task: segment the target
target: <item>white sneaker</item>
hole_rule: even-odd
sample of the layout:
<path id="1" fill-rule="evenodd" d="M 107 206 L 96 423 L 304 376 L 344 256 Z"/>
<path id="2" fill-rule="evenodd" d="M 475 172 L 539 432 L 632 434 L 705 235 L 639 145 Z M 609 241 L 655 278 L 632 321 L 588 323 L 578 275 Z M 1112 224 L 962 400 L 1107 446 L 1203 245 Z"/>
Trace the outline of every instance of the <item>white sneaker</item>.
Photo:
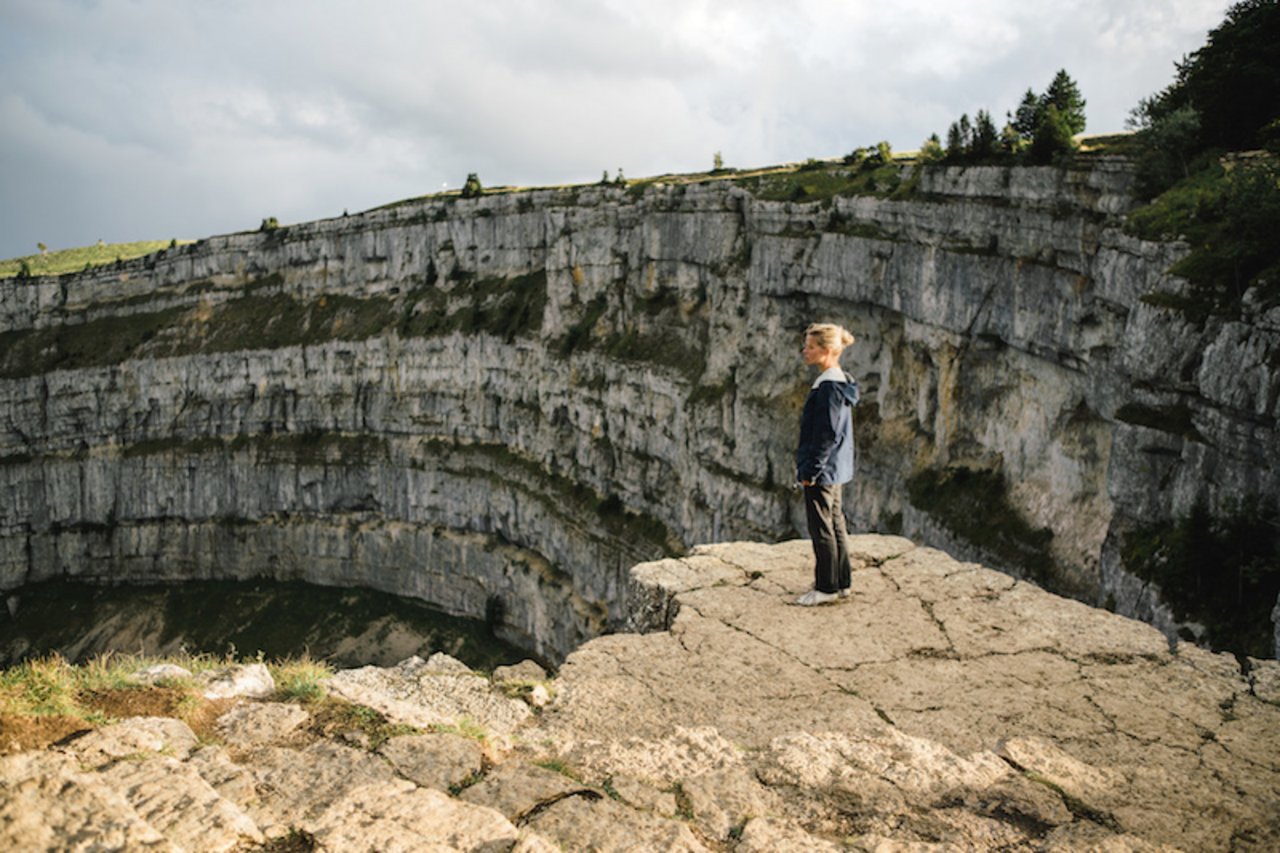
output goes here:
<path id="1" fill-rule="evenodd" d="M 837 595 L 841 598 L 848 598 L 851 594 L 851 589 L 847 587 L 839 590 Z"/>
<path id="2" fill-rule="evenodd" d="M 838 600 L 839 596 L 837 593 L 825 593 L 815 589 L 811 589 L 796 600 L 796 604 L 803 606 L 815 606 L 830 603 Z"/>

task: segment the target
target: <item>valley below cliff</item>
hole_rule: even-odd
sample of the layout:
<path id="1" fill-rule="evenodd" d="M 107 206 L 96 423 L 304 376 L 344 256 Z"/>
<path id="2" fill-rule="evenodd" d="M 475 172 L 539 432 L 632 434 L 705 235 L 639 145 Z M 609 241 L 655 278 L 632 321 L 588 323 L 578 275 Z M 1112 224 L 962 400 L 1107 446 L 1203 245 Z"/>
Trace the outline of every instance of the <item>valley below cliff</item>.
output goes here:
<path id="1" fill-rule="evenodd" d="M 788 539 L 805 527 L 791 484 L 794 432 L 808 381 L 797 354 L 804 325 L 818 319 L 844 323 L 858 338 L 843 360 L 864 389 L 857 416 L 858 470 L 845 502 L 854 529 L 902 534 L 1118 612 L 1195 635 L 1123 561 L 1127 537 L 1197 508 L 1224 515 L 1245 499 L 1280 495 L 1276 470 L 1280 309 L 1246 303 L 1242 316 L 1195 321 L 1170 304 L 1187 286 L 1167 271 L 1187 248 L 1125 235 L 1133 172 L 1124 159 L 1095 154 L 1069 167 L 895 167 L 869 182 L 852 167 L 789 171 L 785 188 L 767 177 L 656 181 L 415 199 L 351 216 L 206 239 L 133 261 L 59 277 L 0 282 L 0 589 L 65 578 L 115 584 L 266 578 L 363 587 L 421 599 L 454 614 L 487 619 L 504 638 L 556 663 L 587 639 L 623 628 L 627 568 L 710 541 Z"/>

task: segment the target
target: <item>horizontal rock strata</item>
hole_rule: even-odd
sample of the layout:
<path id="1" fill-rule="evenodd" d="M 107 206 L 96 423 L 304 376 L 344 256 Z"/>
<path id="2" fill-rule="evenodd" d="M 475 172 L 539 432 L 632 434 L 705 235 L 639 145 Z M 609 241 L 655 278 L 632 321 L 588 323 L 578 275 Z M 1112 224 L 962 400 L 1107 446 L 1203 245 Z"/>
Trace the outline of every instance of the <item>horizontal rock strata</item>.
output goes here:
<path id="1" fill-rule="evenodd" d="M 1246 302 L 1239 316 L 1195 323 L 1172 307 L 1187 285 L 1165 272 L 1186 247 L 1137 241 L 1121 231 L 1133 175 L 1125 161 L 1098 156 L 1073 168 L 902 168 L 881 187 L 853 169 L 685 184 L 677 181 L 418 199 L 353 216 L 210 239 L 131 262 L 62 277 L 0 283 L 0 589 L 61 573 L 112 582 L 265 575 L 371 587 L 427 598 L 455 614 L 499 616 L 505 634 L 553 660 L 624 619 L 617 603 L 628 566 L 710 540 L 788 538 L 804 525 L 790 486 L 794 430 L 807 379 L 796 353 L 802 328 L 815 317 L 845 322 L 859 338 L 844 362 L 863 384 L 858 479 L 847 503 L 857 529 L 902 533 L 1067 592 L 1173 627 L 1173 617 L 1119 559 L 1134 527 L 1175 518 L 1201 501 L 1215 514 L 1250 495 L 1277 496 L 1280 309 Z"/>

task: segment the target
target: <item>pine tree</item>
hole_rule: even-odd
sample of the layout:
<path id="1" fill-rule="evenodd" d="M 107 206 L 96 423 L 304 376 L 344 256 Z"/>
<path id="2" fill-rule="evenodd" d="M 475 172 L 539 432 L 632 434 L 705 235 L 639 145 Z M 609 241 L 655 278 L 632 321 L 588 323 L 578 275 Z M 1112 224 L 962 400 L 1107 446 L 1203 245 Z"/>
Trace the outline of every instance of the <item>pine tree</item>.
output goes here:
<path id="1" fill-rule="evenodd" d="M 984 110 L 977 111 L 970 152 L 975 159 L 984 159 L 996 156 L 999 152 L 999 138 L 993 121 L 988 111 Z"/>
<path id="2" fill-rule="evenodd" d="M 1043 165 L 1053 162 L 1059 155 L 1067 153 L 1074 149 L 1075 145 L 1071 126 L 1066 118 L 1054 104 L 1050 103 L 1046 106 L 1031 142 L 1029 153 L 1031 162 Z"/>
<path id="3" fill-rule="evenodd" d="M 1026 139 L 1030 139 L 1034 134 L 1039 122 L 1042 107 L 1041 100 L 1029 87 L 1016 111 L 1011 118 L 1010 124 L 1017 133 Z"/>
<path id="4" fill-rule="evenodd" d="M 1044 107 L 1055 106 L 1060 116 L 1073 135 L 1082 133 L 1086 126 L 1085 107 L 1086 103 L 1077 86 L 1064 68 L 1057 72 L 1042 100 Z M 1038 131 L 1040 122 L 1036 124 Z"/>
<path id="5" fill-rule="evenodd" d="M 956 161 L 962 159 L 965 153 L 965 143 L 959 122 L 952 123 L 948 129 L 947 136 L 947 142 L 945 152 L 945 159 L 949 161 Z"/>

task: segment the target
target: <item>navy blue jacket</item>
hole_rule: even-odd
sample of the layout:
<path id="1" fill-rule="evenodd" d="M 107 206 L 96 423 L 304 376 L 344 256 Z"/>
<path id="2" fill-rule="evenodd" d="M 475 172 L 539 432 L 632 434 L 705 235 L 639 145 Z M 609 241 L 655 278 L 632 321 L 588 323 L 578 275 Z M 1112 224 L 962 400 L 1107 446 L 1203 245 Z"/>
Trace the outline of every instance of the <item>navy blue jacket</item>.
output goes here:
<path id="1" fill-rule="evenodd" d="M 801 420 L 799 444 L 796 453 L 796 478 L 798 482 L 808 481 L 820 485 L 842 484 L 852 480 L 854 472 L 854 443 L 852 431 L 852 408 L 860 400 L 856 380 L 848 379 L 844 382 L 828 380 L 811 389 L 805 402 Z"/>

